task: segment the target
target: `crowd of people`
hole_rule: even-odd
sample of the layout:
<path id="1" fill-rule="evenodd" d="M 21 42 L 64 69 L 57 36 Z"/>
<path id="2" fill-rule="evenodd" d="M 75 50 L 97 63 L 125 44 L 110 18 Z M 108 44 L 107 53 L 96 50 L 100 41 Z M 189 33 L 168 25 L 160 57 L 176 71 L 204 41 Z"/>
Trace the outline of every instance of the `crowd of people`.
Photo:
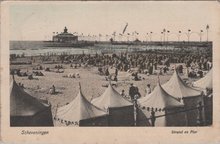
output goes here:
<path id="1" fill-rule="evenodd" d="M 104 72 L 105 67 L 115 67 L 119 71 L 127 71 L 133 68 L 137 68 L 139 73 L 146 73 L 153 74 L 153 70 L 158 70 L 158 65 L 163 65 L 163 67 L 159 69 L 160 73 L 165 73 L 169 70 L 170 63 L 181 63 L 185 64 L 187 68 L 191 68 L 189 69 L 190 77 L 194 75 L 193 73 L 194 69 L 205 70 L 209 70 L 212 66 L 212 50 L 204 48 L 200 48 L 196 54 L 195 50 L 191 52 L 184 49 L 180 51 L 158 50 L 147 52 L 149 51 L 135 52 L 122 52 L 115 54 L 103 54 L 105 53 L 97 54 L 99 53 L 93 54 L 65 54 L 61 55 L 43 56 L 38 56 L 42 63 L 51 61 L 53 63 L 59 62 L 63 63 L 70 64 L 71 67 L 76 68 L 82 65 L 88 66 L 89 65 L 98 67 L 99 71 L 105 73 L 107 76 L 109 71 L 105 70 Z M 35 57 L 29 57 L 33 64 L 37 58 Z M 10 58 L 14 60 L 18 57 L 12 55 Z M 55 68 L 62 69 L 62 65 L 56 65 L 58 66 Z M 43 69 L 40 66 L 39 69 Z M 180 71 L 181 74 L 181 68 Z"/>
<path id="2" fill-rule="evenodd" d="M 180 53 L 175 53 L 171 51 L 170 53 L 164 53 L 156 51 L 150 52 L 137 52 L 133 53 L 123 52 L 115 54 L 116 53 L 110 54 L 99 54 L 97 53 L 93 55 L 91 54 L 86 54 L 66 55 L 52 56 L 57 57 L 57 61 L 60 61 L 60 64 L 54 66 L 55 69 L 64 69 L 63 64 L 70 64 L 70 68 L 77 68 L 83 66 L 81 65 L 88 66 L 92 66 L 97 67 L 99 74 L 106 76 L 106 80 L 112 80 L 118 82 L 118 75 L 119 71 L 124 71 L 129 72 L 133 69 L 136 69 L 135 72 L 132 72 L 133 80 L 137 81 L 139 78 L 138 73 L 142 73 L 150 75 L 154 73 L 155 69 L 160 72 L 157 74 L 165 74 L 169 71 L 170 67 L 170 63 L 176 63 L 185 65 L 187 69 L 188 76 L 192 78 L 195 77 L 203 77 L 203 71 L 207 71 L 211 69 L 212 65 L 212 55 L 211 51 L 204 51 L 203 49 L 203 53 L 189 53 L 184 52 Z M 129 95 L 133 100 L 136 96 L 141 97 L 137 87 L 131 85 L 129 92 Z M 145 89 L 146 94 L 151 94 L 151 87 L 149 83 Z M 183 65 L 178 65 L 176 68 L 179 73 L 183 73 Z M 26 72 L 23 73 L 18 70 L 17 73 L 18 76 L 29 76 Z M 33 71 L 33 74 L 39 76 L 43 76 L 43 73 L 37 71 Z M 32 70 L 43 70 L 43 66 L 39 65 Z M 109 69 L 114 68 L 115 70 L 114 75 L 110 74 Z M 44 61 L 47 60 L 46 56 L 40 56 Z M 45 68 L 45 71 L 50 71 L 50 68 Z M 121 95 L 125 95 L 123 90 Z M 31 59 L 34 60 L 33 56 Z"/>
<path id="3" fill-rule="evenodd" d="M 62 60 L 66 62 L 72 63 L 76 62 L 75 63 L 94 66 L 98 67 L 99 72 L 108 75 L 108 69 L 105 68 L 108 67 L 115 67 L 117 70 L 122 71 L 127 71 L 131 69 L 131 68 L 135 68 L 137 69 L 139 73 L 146 73 L 153 74 L 153 70 L 157 70 L 158 69 L 158 65 L 163 65 L 163 68 L 160 69 L 161 73 L 165 73 L 169 70 L 170 63 L 181 63 L 185 64 L 187 68 L 190 68 L 190 70 L 198 69 L 201 70 L 210 70 L 212 66 L 212 54 L 210 53 L 197 54 L 183 53 L 174 54 L 172 53 L 168 54 L 152 53 L 128 53 L 124 52 L 126 53 L 114 54 L 98 54 L 92 55 L 88 54 L 74 55 L 62 56 Z M 181 68 L 179 68 L 180 72 L 181 74 Z"/>

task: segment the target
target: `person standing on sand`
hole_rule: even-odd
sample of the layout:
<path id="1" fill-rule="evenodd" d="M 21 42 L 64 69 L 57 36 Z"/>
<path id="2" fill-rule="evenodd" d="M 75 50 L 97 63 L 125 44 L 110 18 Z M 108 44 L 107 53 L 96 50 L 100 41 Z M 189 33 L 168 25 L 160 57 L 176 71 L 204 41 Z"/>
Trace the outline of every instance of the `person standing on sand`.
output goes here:
<path id="1" fill-rule="evenodd" d="M 133 101 L 136 94 L 136 89 L 133 85 L 133 83 L 131 83 L 129 90 L 129 94 L 131 98 L 132 102 Z"/>
<path id="2" fill-rule="evenodd" d="M 49 91 L 49 94 L 55 94 L 55 86 L 53 84 Z"/>
<path id="3" fill-rule="evenodd" d="M 106 68 L 105 73 L 106 76 L 110 76 L 108 75 L 110 74 L 108 68 Z"/>
<path id="4" fill-rule="evenodd" d="M 21 88 L 25 89 L 24 88 L 24 84 L 21 84 Z"/>
<path id="5" fill-rule="evenodd" d="M 116 67 L 115 72 L 116 78 L 118 75 L 118 69 Z"/>
<path id="6" fill-rule="evenodd" d="M 147 89 L 146 87 L 145 91 L 148 96 L 151 92 L 151 88 L 150 84 L 147 84 Z"/>
<path id="7" fill-rule="evenodd" d="M 123 89 L 120 94 L 122 97 L 126 97 L 125 92 Z"/>
<path id="8" fill-rule="evenodd" d="M 114 81 L 118 82 L 116 81 L 118 81 L 116 74 L 114 77 Z"/>
<path id="9" fill-rule="evenodd" d="M 139 99 L 141 96 L 140 91 L 139 93 L 139 88 L 137 86 L 133 86 L 135 87 L 135 99 Z"/>

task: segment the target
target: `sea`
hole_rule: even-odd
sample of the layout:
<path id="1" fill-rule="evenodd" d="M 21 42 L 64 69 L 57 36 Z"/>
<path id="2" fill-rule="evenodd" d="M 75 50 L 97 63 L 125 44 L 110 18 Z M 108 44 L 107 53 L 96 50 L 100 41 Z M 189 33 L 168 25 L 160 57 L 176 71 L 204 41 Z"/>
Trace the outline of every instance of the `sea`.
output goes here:
<path id="1" fill-rule="evenodd" d="M 80 48 L 74 47 L 46 47 L 44 46 L 42 41 L 10 41 L 10 54 L 22 55 L 29 56 L 49 55 L 60 55 L 65 54 L 69 55 L 76 54 L 90 54 L 113 53 L 128 52 L 139 51 L 143 51 L 151 49 L 162 49 L 165 47 L 157 46 L 131 45 L 121 45 L 101 44 L 96 44 L 93 46 L 86 47 Z M 166 49 L 172 49 L 172 47 L 166 47 Z"/>

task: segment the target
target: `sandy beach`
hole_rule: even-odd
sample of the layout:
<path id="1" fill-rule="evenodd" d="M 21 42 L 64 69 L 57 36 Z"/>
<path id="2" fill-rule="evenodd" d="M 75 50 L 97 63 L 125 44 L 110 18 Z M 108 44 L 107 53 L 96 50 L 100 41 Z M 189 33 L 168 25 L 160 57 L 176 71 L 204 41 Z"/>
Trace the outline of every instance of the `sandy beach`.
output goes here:
<path id="1" fill-rule="evenodd" d="M 73 100 L 77 95 L 79 91 L 79 81 L 81 84 L 82 92 L 86 98 L 90 101 L 94 98 L 100 96 L 106 89 L 105 85 L 107 86 L 109 82 L 105 80 L 105 76 L 100 75 L 98 72 L 98 68 L 89 66 L 87 67 L 72 68 L 69 64 L 61 64 L 64 68 L 64 73 L 49 72 L 42 70 L 41 71 L 45 76 L 32 76 L 35 78 L 32 80 L 30 80 L 26 77 L 18 77 L 16 74 L 15 78 L 16 82 L 24 84 L 25 90 L 27 92 L 33 96 L 42 99 L 47 99 L 51 103 L 52 107 L 52 114 L 55 115 L 57 107 L 63 106 Z M 155 87 L 158 81 L 158 77 L 157 74 L 152 75 L 140 74 L 139 75 L 141 79 L 140 81 L 136 81 L 132 80 L 131 73 L 119 71 L 118 78 L 118 82 L 112 81 L 113 84 L 116 84 L 115 88 L 119 93 L 123 90 L 125 90 L 125 94 L 128 95 L 129 88 L 131 83 L 132 83 L 139 88 L 139 91 L 142 97 L 147 95 L 145 91 L 147 84 L 151 84 L 152 89 Z M 15 65 L 11 65 L 11 68 L 18 68 L 24 72 L 28 71 L 28 73 L 32 71 L 33 65 L 21 65 L 17 66 Z M 165 75 L 160 75 L 159 77 L 161 84 L 162 84 L 169 80 L 173 72 L 172 70 Z M 70 73 L 79 73 L 80 78 L 71 78 L 63 77 Z M 57 93 L 53 95 L 49 94 L 49 90 L 52 85 L 54 85 Z M 43 67 L 48 67 L 52 70 L 55 66 L 55 64 L 44 64 Z M 116 68 L 109 68 L 109 72 L 113 74 Z M 173 67 L 173 64 L 170 65 Z"/>

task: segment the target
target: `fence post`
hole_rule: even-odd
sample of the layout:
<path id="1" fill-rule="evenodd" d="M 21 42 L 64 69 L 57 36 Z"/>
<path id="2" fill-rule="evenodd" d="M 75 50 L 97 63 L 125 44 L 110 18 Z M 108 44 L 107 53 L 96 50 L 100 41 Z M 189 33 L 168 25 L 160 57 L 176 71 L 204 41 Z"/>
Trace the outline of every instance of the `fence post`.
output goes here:
<path id="1" fill-rule="evenodd" d="M 152 108 L 151 115 L 151 123 L 154 128 L 155 124 L 156 119 L 154 110 Z"/>

